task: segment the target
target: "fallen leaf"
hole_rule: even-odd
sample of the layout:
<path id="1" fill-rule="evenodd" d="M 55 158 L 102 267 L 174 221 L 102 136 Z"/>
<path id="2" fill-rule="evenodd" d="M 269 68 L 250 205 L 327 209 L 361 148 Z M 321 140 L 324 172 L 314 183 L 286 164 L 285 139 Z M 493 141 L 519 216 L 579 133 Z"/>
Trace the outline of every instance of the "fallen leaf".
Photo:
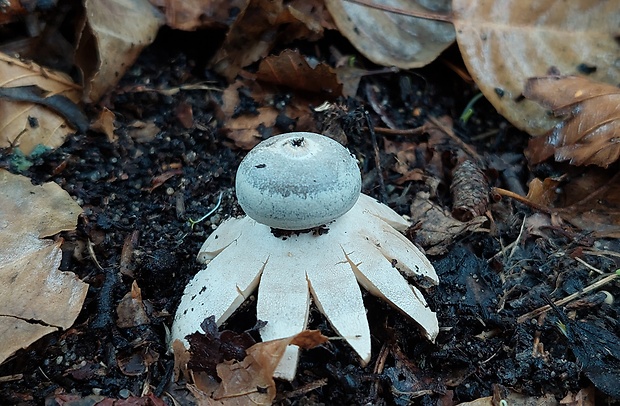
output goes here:
<path id="1" fill-rule="evenodd" d="M 186 347 L 181 341 L 177 339 L 172 344 L 172 348 L 174 356 L 173 376 L 175 382 L 184 377 L 187 379 L 189 377 L 188 370 L 187 366 L 191 356 L 190 352 L 186 348 Z"/>
<path id="2" fill-rule="evenodd" d="M 548 178 L 541 180 L 535 177 L 528 185 L 529 188 L 527 196 L 528 200 L 536 204 L 546 207 L 553 207 L 558 196 L 558 188 L 562 179 Z"/>
<path id="3" fill-rule="evenodd" d="M 150 44 L 154 39 L 160 27 L 164 23 L 164 19 L 160 12 L 146 0 L 84 0 L 85 18 L 78 36 L 79 41 L 76 51 L 76 63 L 81 71 L 84 78 L 84 92 L 82 97 L 85 102 L 95 102 L 116 85 L 127 69 L 131 67 L 144 47 Z"/>
<path id="4" fill-rule="evenodd" d="M 452 243 L 461 235 L 476 232 L 489 232 L 482 227 L 487 222 L 487 218 L 483 216 L 475 217 L 467 222 L 462 222 L 455 219 L 446 211 L 440 206 L 429 200 L 428 193 L 420 192 L 415 197 L 410 209 L 411 210 L 412 226 L 411 230 L 414 242 L 425 248 L 426 255 L 440 255 L 445 254 Z"/>
<path id="5" fill-rule="evenodd" d="M 323 336 L 320 332 L 307 330 L 291 337 L 259 343 L 255 344 L 247 350 L 247 355 L 242 362 L 227 362 L 218 364 L 217 369 L 218 376 L 222 379 L 220 386 L 213 394 L 213 399 L 217 400 L 226 405 L 271 405 L 276 396 L 276 389 L 273 374 L 283 355 L 288 345 L 297 345 L 306 349 L 312 348 L 328 341 L 327 337 Z"/>
<path id="6" fill-rule="evenodd" d="M 140 397 L 134 396 L 130 396 L 124 399 L 111 398 L 98 395 L 92 395 L 84 396 L 68 394 L 61 395 L 56 395 L 53 397 L 53 401 L 60 406 L 83 406 L 87 405 L 106 406 L 166 406 L 166 403 L 161 399 L 152 394 L 150 394 Z"/>
<path id="7" fill-rule="evenodd" d="M 28 10 L 22 6 L 21 2 L 17 1 L 6 1 L 2 6 L 2 12 L 0 12 L 0 25 L 3 25 L 17 21 L 21 19 L 28 14 Z"/>
<path id="8" fill-rule="evenodd" d="M 130 137 L 139 143 L 144 143 L 153 141 L 157 135 L 161 130 L 154 122 L 150 121 L 146 122 L 142 121 L 136 121 L 131 123 L 127 126 Z"/>
<path id="9" fill-rule="evenodd" d="M 141 290 L 137 284 L 138 283 L 134 280 L 131 287 L 131 291 L 129 292 L 122 298 L 117 307 L 117 319 L 116 323 L 119 328 L 126 328 L 135 327 L 140 325 L 149 324 L 150 320 L 146 313 L 144 305 L 142 301 Z"/>
<path id="10" fill-rule="evenodd" d="M 557 406 L 557 402 L 554 395 L 550 394 L 546 394 L 542 396 L 529 396 L 511 391 L 504 399 L 508 405 L 513 406 Z M 481 398 L 472 401 L 459 403 L 458 406 L 494 406 L 499 403 L 494 401 L 493 396 Z"/>
<path id="11" fill-rule="evenodd" d="M 93 131 L 97 131 L 105 134 L 108 142 L 113 143 L 119 138 L 114 134 L 115 128 L 116 130 L 114 123 L 115 119 L 115 115 L 112 111 L 105 107 L 104 107 L 99 114 L 96 120 L 92 123 L 91 128 Z"/>
<path id="12" fill-rule="evenodd" d="M 412 403 L 413 399 L 428 395 L 437 395 L 445 393 L 446 389 L 443 383 L 431 377 L 417 366 L 402 350 L 396 342 L 390 346 L 390 353 L 394 359 L 393 366 L 386 367 L 384 371 L 385 376 L 391 381 L 391 391 L 397 405 L 407 405 Z"/>
<path id="13" fill-rule="evenodd" d="M 55 96 L 62 96 L 73 102 L 78 102 L 80 98 L 81 88 L 77 85 L 65 74 L 48 69 L 31 62 L 22 61 L 0 52 L 0 85 L 6 90 L 19 87 L 36 87 L 48 93 L 41 96 L 36 104 L 36 94 L 30 94 L 31 101 L 12 101 L 5 98 L 0 98 L 0 148 L 18 146 L 24 154 L 29 155 L 39 143 L 52 149 L 62 145 L 67 135 L 76 131 L 68 125 L 67 120 L 60 114 L 43 105 L 43 99 Z"/>
<path id="14" fill-rule="evenodd" d="M 246 8 L 249 0 L 150 0 L 150 3 L 159 8 L 165 16 L 166 21 L 166 25 L 174 29 L 190 31 L 207 28 L 217 28 L 228 27 L 232 21 L 231 16 L 235 14 L 235 10 L 242 10 Z"/>
<path id="15" fill-rule="evenodd" d="M 580 390 L 575 394 L 570 392 L 560 401 L 560 405 L 565 406 L 595 406 L 596 393 L 594 385 Z"/>
<path id="16" fill-rule="evenodd" d="M 46 334 L 69 328 L 79 314 L 89 286 L 78 279 L 74 274 L 57 270 L 62 258 L 61 243 L 42 238 L 54 235 L 62 231 L 74 229 L 81 209 L 69 195 L 56 184 L 52 182 L 38 186 L 32 185 L 29 178 L 0 170 L 0 230 L 0 324 L 0 364 L 21 348 L 25 348 Z"/>
<path id="17" fill-rule="evenodd" d="M 227 360 L 241 360 L 245 355 L 247 349 L 256 343 L 251 335 L 251 331 L 247 331 L 239 334 L 229 330 L 219 332 L 213 316 L 203 321 L 201 328 L 204 333 L 198 332 L 187 337 L 190 344 L 191 352 L 191 357 L 186 363 L 188 368 L 195 372 L 199 372 L 203 371 L 215 376 L 217 365 Z M 180 353 L 183 358 L 184 351 Z M 180 362 L 178 367 L 182 369 Z"/>
<path id="18" fill-rule="evenodd" d="M 308 92 L 317 93 L 333 98 L 340 96 L 342 93 L 342 84 L 339 83 L 336 71 L 331 67 L 324 63 L 311 62 L 298 52 L 291 50 L 286 50 L 276 56 L 270 56 L 263 59 L 260 64 L 256 75 L 257 79 L 266 82 L 277 85 L 285 86 L 289 88 Z"/>
<path id="19" fill-rule="evenodd" d="M 129 350 L 126 352 L 117 353 L 116 359 L 118 367 L 125 376 L 139 376 L 149 371 L 150 366 L 157 362 L 159 359 L 159 354 L 147 346 L 142 346 L 142 347 Z"/>
<path id="20" fill-rule="evenodd" d="M 217 72 L 232 82 L 241 69 L 267 56 L 277 41 L 288 42 L 298 39 L 317 39 L 322 36 L 324 26 L 331 27 L 324 11 L 324 7 L 320 1 L 296 0 L 283 4 L 283 0 L 250 0 L 248 6 L 239 13 L 226 36 L 224 42 L 210 62 L 210 66 Z"/>
<path id="21" fill-rule="evenodd" d="M 530 191 L 527 197 L 533 202 L 546 207 L 549 211 L 583 230 L 592 232 L 595 237 L 620 238 L 620 174 L 597 168 L 592 168 L 580 173 L 576 173 L 560 179 L 549 178 L 544 180 L 533 180 L 530 184 Z"/>
<path id="22" fill-rule="evenodd" d="M 585 78 L 576 76 L 549 76 L 528 79 L 523 96 L 540 103 L 553 111 L 554 115 L 564 120 L 556 125 L 549 133 L 531 140 L 526 151 L 526 155 L 532 164 L 537 164 L 555 154 L 555 161 L 568 161 L 574 165 L 595 165 L 606 167 L 620 158 L 620 139 L 617 135 L 620 131 L 620 89 L 615 86 L 595 82 Z"/>
<path id="23" fill-rule="evenodd" d="M 176 106 L 175 113 L 177 118 L 181 124 L 185 129 L 191 129 L 194 125 L 193 109 L 190 103 L 182 101 Z"/>
<path id="24" fill-rule="evenodd" d="M 383 10 L 343 0 L 325 0 L 326 4 L 339 30 L 353 45 L 361 53 L 374 63 L 385 66 L 394 66 L 404 69 L 416 68 L 424 66 L 436 59 L 439 54 L 455 41 L 454 27 L 448 21 L 436 21 L 412 16 L 420 13 L 425 14 L 437 14 L 444 15 L 447 19 L 450 13 L 450 0 L 439 0 L 431 2 L 425 1 L 395 0 L 373 0 L 372 4 L 397 9 L 398 13 Z"/>
<path id="25" fill-rule="evenodd" d="M 237 147 L 249 150 L 265 138 L 285 132 L 294 131 L 307 131 L 316 132 L 314 117 L 310 105 L 319 103 L 318 100 L 324 100 L 319 96 L 312 100 L 297 93 L 276 108 L 274 101 L 280 93 L 274 87 L 267 84 L 263 84 L 251 79 L 243 79 L 235 82 L 224 90 L 222 98 L 223 102 L 222 113 L 227 124 L 226 129 L 228 137 L 234 141 Z"/>
<path id="26" fill-rule="evenodd" d="M 402 176 L 394 181 L 396 184 L 400 185 L 409 181 L 422 181 L 425 176 L 424 172 L 421 168 L 423 167 L 423 163 L 419 161 L 420 150 L 424 151 L 424 146 L 416 143 L 406 141 L 402 142 L 397 142 L 384 137 L 384 149 L 386 154 L 394 154 L 396 159 L 392 169 L 396 172 L 402 175 Z"/>
<path id="27" fill-rule="evenodd" d="M 484 95 L 502 115 L 517 127 L 533 135 L 541 135 L 553 127 L 558 120 L 548 116 L 543 108 L 531 101 L 519 99 L 527 78 L 546 75 L 550 68 L 558 69 L 562 74 L 588 74 L 591 79 L 612 84 L 620 83 L 620 68 L 617 61 L 619 49 L 617 39 L 620 17 L 617 1 L 574 0 L 569 5 L 563 0 L 532 0 L 522 1 L 500 0 L 453 0 L 453 10 L 457 41 L 467 68 Z"/>

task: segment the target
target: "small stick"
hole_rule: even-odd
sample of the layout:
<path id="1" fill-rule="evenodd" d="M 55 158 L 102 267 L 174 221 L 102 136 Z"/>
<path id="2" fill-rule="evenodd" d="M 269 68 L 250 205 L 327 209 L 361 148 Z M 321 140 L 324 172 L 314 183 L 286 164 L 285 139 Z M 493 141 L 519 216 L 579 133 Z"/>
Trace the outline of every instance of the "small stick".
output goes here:
<path id="1" fill-rule="evenodd" d="M 519 234 L 512 248 L 508 257 L 510 259 L 512 258 L 518 247 L 518 243 L 521 239 L 523 234 L 524 228 L 526 221 L 526 217 L 524 217 L 522 223 Z"/>
<path id="2" fill-rule="evenodd" d="M 619 270 L 614 273 L 610 274 L 596 282 L 593 283 L 582 290 L 574 293 L 562 299 L 553 302 L 553 305 L 560 306 L 571 301 L 584 294 L 597 289 L 609 283 L 620 276 Z M 529 319 L 537 316 L 550 310 L 552 306 L 548 305 L 545 305 L 541 307 L 523 315 L 517 318 L 517 323 L 522 323 Z"/>
<path id="3" fill-rule="evenodd" d="M 576 256 L 575 260 L 583 265 L 589 269 L 593 271 L 602 275 L 603 274 L 605 274 L 602 271 L 595 267 L 589 264 L 580 258 Z"/>
<path id="4" fill-rule="evenodd" d="M 530 201 L 525 197 L 517 194 L 511 191 L 505 189 L 494 187 L 491 192 L 499 195 L 509 197 L 517 201 L 538 211 L 548 214 L 552 214 L 552 210 L 549 208 Z"/>
<path id="5" fill-rule="evenodd" d="M 369 113 L 365 110 L 364 114 L 371 137 L 374 153 L 375 163 L 377 171 L 378 178 L 380 190 L 381 199 L 383 203 L 387 203 L 387 195 L 386 188 L 383 176 L 383 172 L 381 163 L 380 159 L 380 155 L 375 131 L 370 119 Z"/>
<path id="6" fill-rule="evenodd" d="M 393 13 L 403 15 L 437 21 L 448 22 L 452 23 L 453 19 L 451 15 L 432 13 L 426 13 L 418 11 L 412 11 L 395 8 L 385 5 L 373 3 L 372 1 L 364 0 L 346 0 L 346 1 L 371 8 Z"/>
<path id="7" fill-rule="evenodd" d="M 374 127 L 375 132 L 380 134 L 393 135 L 416 135 L 424 133 L 427 129 L 427 125 L 423 125 L 418 127 L 410 129 L 395 129 L 383 127 Z M 369 130 L 368 126 L 363 129 Z"/>

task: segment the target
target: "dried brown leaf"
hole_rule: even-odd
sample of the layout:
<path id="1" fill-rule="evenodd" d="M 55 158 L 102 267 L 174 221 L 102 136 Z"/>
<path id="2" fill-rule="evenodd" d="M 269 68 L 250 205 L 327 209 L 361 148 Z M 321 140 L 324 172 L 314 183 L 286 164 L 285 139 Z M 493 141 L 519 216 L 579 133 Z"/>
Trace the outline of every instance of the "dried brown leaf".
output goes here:
<path id="1" fill-rule="evenodd" d="M 512 406 L 557 406 L 557 402 L 554 395 L 550 394 L 546 394 L 542 396 L 529 396 L 516 392 L 510 391 L 505 398 L 506 403 Z M 459 403 L 459 406 L 492 406 L 499 403 L 495 401 L 493 395 L 488 397 L 480 398 L 472 401 Z"/>
<path id="2" fill-rule="evenodd" d="M 276 389 L 273 374 L 283 355 L 288 345 L 297 345 L 307 349 L 326 343 L 328 339 L 317 331 L 304 331 L 294 336 L 255 344 L 247 350 L 247 355 L 242 362 L 225 362 L 217 366 L 218 375 L 222 380 L 220 387 L 213 394 L 214 399 L 226 405 L 271 405 L 276 395 Z"/>
<path id="3" fill-rule="evenodd" d="M 144 305 L 142 301 L 141 290 L 137 284 L 138 283 L 134 280 L 131 287 L 131 291 L 129 292 L 122 298 L 117 307 L 117 319 L 116 323 L 119 328 L 126 328 L 135 327 L 140 325 L 149 324 L 150 320 L 146 313 Z"/>
<path id="4" fill-rule="evenodd" d="M 594 386 L 590 385 L 589 387 L 581 389 L 575 394 L 570 392 L 559 402 L 561 406 L 595 406 L 596 394 L 596 390 Z"/>
<path id="5" fill-rule="evenodd" d="M 539 103 L 552 110 L 555 116 L 563 118 L 549 133 L 530 142 L 526 154 L 533 165 L 555 155 L 556 161 L 568 161 L 574 165 L 597 165 L 605 168 L 620 158 L 620 139 L 617 135 L 620 131 L 620 91 L 617 87 L 592 81 L 583 77 L 571 76 L 548 76 L 528 79 L 523 96 Z"/>
<path id="6" fill-rule="evenodd" d="M 235 82 L 225 89 L 222 97 L 223 101 L 222 112 L 227 125 L 228 137 L 232 139 L 237 147 L 249 150 L 261 141 L 265 137 L 295 130 L 317 132 L 310 104 L 318 105 L 322 99 L 319 95 L 314 99 L 309 99 L 296 93 L 283 108 L 277 109 L 273 102 L 278 92 L 274 87 L 267 84 L 263 84 L 251 79 L 243 79 Z M 244 96 L 241 101 L 240 92 Z"/>
<path id="7" fill-rule="evenodd" d="M 84 0 L 86 19 L 83 23 L 79 35 L 79 42 L 76 52 L 76 63 L 82 72 L 84 79 L 84 89 L 83 100 L 93 102 L 98 100 L 118 83 L 127 69 L 131 67 L 144 47 L 150 44 L 154 39 L 160 27 L 164 23 L 164 19 L 160 12 L 146 0 Z"/>
<path id="8" fill-rule="evenodd" d="M 447 22 L 430 20 L 406 15 L 408 12 L 412 15 L 431 12 L 443 14 L 447 17 L 450 12 L 450 1 L 440 0 L 431 2 L 425 1 L 395 0 L 372 0 L 373 4 L 398 9 L 401 13 L 390 12 L 342 0 L 326 0 L 326 4 L 340 32 L 349 39 L 359 52 L 375 63 L 385 66 L 394 66 L 404 69 L 416 68 L 424 66 L 431 62 L 454 41 L 455 35 L 453 25 Z"/>
<path id="9" fill-rule="evenodd" d="M 581 173 L 575 173 L 560 179 L 533 180 L 530 184 L 530 191 L 527 196 L 531 201 L 545 207 L 555 216 L 559 216 L 582 230 L 591 232 L 597 237 L 620 238 L 620 174 L 615 174 L 599 168 L 590 168 Z"/>
<path id="10" fill-rule="evenodd" d="M 481 230 L 484 223 L 487 222 L 487 218 L 482 216 L 474 218 L 467 222 L 462 222 L 455 219 L 446 211 L 429 199 L 428 193 L 419 192 L 416 196 L 411 205 L 412 231 L 416 243 L 424 247 L 427 255 L 440 255 L 446 253 L 449 247 L 456 238 L 462 234 L 475 232 Z"/>
<path id="11" fill-rule="evenodd" d="M 76 132 L 68 124 L 64 118 L 57 113 L 42 105 L 30 102 L 12 101 L 0 99 L 0 147 L 18 146 L 26 154 L 30 154 L 35 147 L 39 144 L 52 148 L 62 145 L 67 135 Z M 0 86 L 10 88 L 34 85 L 48 92 L 48 96 L 61 95 L 74 102 L 80 101 L 81 88 L 77 85 L 66 75 L 40 66 L 32 62 L 22 61 L 0 52 Z"/>
<path id="12" fill-rule="evenodd" d="M 529 182 L 529 188 L 527 198 L 530 201 L 538 205 L 546 207 L 552 207 L 558 196 L 557 190 L 560 183 L 560 180 L 552 178 L 548 178 L 542 181 L 536 178 Z"/>
<path id="13" fill-rule="evenodd" d="M 231 16 L 235 9 L 242 10 L 246 8 L 250 0 L 149 0 L 151 4 L 157 7 L 164 13 L 167 25 L 172 28 L 180 30 L 191 31 L 198 29 L 228 27 L 231 22 Z"/>
<path id="14" fill-rule="evenodd" d="M 563 74 L 589 73 L 591 78 L 601 82 L 613 84 L 620 83 L 620 69 L 618 65 L 619 45 L 616 39 L 620 18 L 617 1 L 574 0 L 569 5 L 563 0 L 512 1 L 508 0 L 453 0 L 454 23 L 457 34 L 457 41 L 468 70 L 485 96 L 499 112 L 517 127 L 534 135 L 541 135 L 553 127 L 557 122 L 556 118 L 548 116 L 543 108 L 531 101 L 519 99 L 527 78 L 546 75 L 551 68 L 556 68 Z"/>
<path id="15" fill-rule="evenodd" d="M 237 17 L 230 29 L 223 44 L 210 62 L 211 67 L 230 81 L 245 67 L 259 60 L 267 55 L 277 41 L 288 42 L 298 39 L 317 39 L 322 36 L 324 27 L 331 27 L 322 3 L 315 0 L 310 1 L 302 0 L 293 1 L 283 4 L 283 0 L 250 0 L 249 4 Z"/>
<path id="16" fill-rule="evenodd" d="M 87 292 L 88 286 L 71 273 L 58 271 L 62 255 L 60 244 L 40 237 L 50 236 L 64 230 L 74 229 L 81 209 L 66 192 L 53 182 L 38 186 L 32 185 L 28 178 L 0 170 L 0 227 L 3 231 L 0 235 L 0 343 L 0 364 L 20 348 L 26 347 L 46 334 L 70 327 L 80 311 Z"/>
<path id="17" fill-rule="evenodd" d="M 311 63 L 302 55 L 298 51 L 286 50 L 276 56 L 270 56 L 263 59 L 260 64 L 257 73 L 257 79 L 272 84 L 285 86 L 294 89 L 315 93 L 319 93 L 325 96 L 332 98 L 339 97 L 342 93 L 342 85 L 339 81 L 335 70 L 327 64 L 321 63 Z"/>
<path id="18" fill-rule="evenodd" d="M 116 142 L 118 137 L 114 134 L 115 128 L 116 130 L 114 123 L 115 119 L 115 115 L 112 111 L 105 107 L 104 107 L 99 114 L 97 118 L 91 125 L 91 129 L 102 133 L 106 135 L 107 140 L 111 143 Z"/>
<path id="19" fill-rule="evenodd" d="M 237 360 L 241 360 L 246 354 L 246 350 L 256 343 L 252 336 L 250 331 L 239 333 L 229 330 L 219 331 L 213 315 L 201 323 L 202 332 L 197 332 L 188 336 L 187 339 L 190 343 L 191 355 L 187 365 L 194 373 L 201 372 L 206 372 L 214 376 L 216 372 L 216 366 L 224 361 Z"/>

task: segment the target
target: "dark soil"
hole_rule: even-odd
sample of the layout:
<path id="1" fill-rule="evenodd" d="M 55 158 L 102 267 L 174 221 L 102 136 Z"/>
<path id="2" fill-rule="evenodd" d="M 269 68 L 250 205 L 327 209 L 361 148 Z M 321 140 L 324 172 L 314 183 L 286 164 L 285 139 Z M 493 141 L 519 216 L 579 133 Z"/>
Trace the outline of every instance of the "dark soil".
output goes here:
<path id="1" fill-rule="evenodd" d="M 0 404 L 55 404 L 61 394 L 73 394 L 75 399 L 95 394 L 115 399 L 142 395 L 146 388 L 170 404 L 172 395 L 183 405 L 190 401 L 182 386 L 170 384 L 174 359 L 167 353 L 166 334 L 186 283 L 201 268 L 195 259 L 202 242 L 224 218 L 242 213 L 234 200 L 234 171 L 246 151 L 236 149 L 226 135 L 226 123 L 216 120 L 219 93 L 205 90 L 182 91 L 170 97 L 153 92 L 122 91 L 138 84 L 166 88 L 212 79 L 216 88 L 226 85 L 202 66 L 205 58 L 190 43 L 180 50 L 178 34 L 164 31 L 158 41 L 146 50 L 108 101 L 116 116 L 118 140 L 111 142 L 95 132 L 71 136 L 63 147 L 39 157 L 25 174 L 38 182 L 55 181 L 85 209 L 76 232 L 66 233 L 62 269 L 74 272 L 91 286 L 80 316 L 70 330 L 49 335 L 0 366 L 0 377 L 21 374 L 23 379 L 0 383 Z M 374 296 L 365 296 L 373 340 L 373 359 L 364 368 L 341 340 L 303 353 L 296 381 L 278 383 L 278 404 L 398 404 L 447 405 L 513 391 L 536 398 L 548 394 L 558 399 L 592 385 L 601 370 L 615 365 L 605 350 L 609 345 L 587 347 L 600 362 L 582 373 L 584 341 L 590 326 L 620 336 L 618 304 L 607 305 L 597 293 L 587 295 L 566 311 L 573 317 L 567 321 L 555 312 L 518 324 L 516 318 L 545 304 L 544 294 L 556 300 L 583 289 L 595 279 L 590 270 L 573 259 L 581 247 L 603 244 L 609 251 L 619 248 L 616 241 L 592 241 L 588 236 L 551 230 L 546 238 L 530 235 L 520 240 L 513 253 L 498 254 L 504 246 L 518 239 L 523 218 L 532 213 L 527 207 L 504 200 L 490 207 L 496 221 L 489 232 L 472 233 L 455 241 L 443 257 L 431 257 L 442 283 L 426 293 L 430 304 L 438 314 L 441 331 L 435 343 L 427 342 L 409 321 Z M 361 84 L 374 83 L 399 128 L 418 128 L 429 117 L 449 116 L 455 121 L 476 90 L 439 61 L 422 70 L 366 77 Z M 429 187 L 421 182 L 395 185 L 394 157 L 383 152 L 381 134 L 377 137 L 382 160 L 385 188 L 381 188 L 374 160 L 373 143 L 363 114 L 366 110 L 373 125 L 382 126 L 380 118 L 370 107 L 363 90 L 355 100 L 344 101 L 356 123 L 346 145 L 359 157 L 366 157 L 363 172 L 365 193 L 380 198 L 405 215 L 416 192 Z M 457 125 L 457 135 L 486 158 L 507 153 L 520 156 L 528 137 L 508 124 L 482 99 L 467 125 Z M 116 306 L 130 289 L 134 278 L 141 290 L 151 323 L 133 328 L 116 327 Z M 240 333 L 255 326 L 254 301 L 250 300 L 224 326 Z M 128 125 L 136 120 L 152 121 L 162 130 L 151 140 L 132 139 Z M 188 130 L 181 125 L 174 111 L 182 102 L 192 106 L 195 126 Z M 433 201 L 450 208 L 449 177 L 435 173 L 442 182 Z M 329 336 L 336 336 L 317 309 L 311 311 L 311 326 Z M 613 272 L 619 264 L 587 254 L 583 259 L 604 272 Z M 524 188 L 531 175 L 522 157 L 512 166 Z M 92 241 L 94 257 L 72 255 L 75 247 Z M 214 207 L 221 193 L 223 198 L 216 214 L 191 227 L 189 219 L 198 219 Z M 425 135 L 385 135 L 393 141 L 424 141 Z M 137 238 L 129 262 L 121 256 L 132 235 Z M 446 146 L 446 172 L 459 145 Z M 471 141 L 491 129 L 501 129 L 494 137 Z M 443 57 L 459 63 L 457 50 L 451 48 Z M 161 184 L 153 182 L 156 177 L 172 171 L 174 175 Z M 505 186 L 499 170 L 491 178 L 495 186 Z M 616 297 L 620 292 L 616 283 L 604 288 Z M 563 334 L 557 322 L 568 323 L 569 334 Z M 612 398 L 598 391 L 601 405 Z M 8 168 L 10 151 L 4 152 L 2 161 Z M 410 115 L 414 106 L 420 109 L 416 116 Z M 130 267 L 121 275 L 121 265 Z M 88 113 L 94 118 L 97 107 Z"/>

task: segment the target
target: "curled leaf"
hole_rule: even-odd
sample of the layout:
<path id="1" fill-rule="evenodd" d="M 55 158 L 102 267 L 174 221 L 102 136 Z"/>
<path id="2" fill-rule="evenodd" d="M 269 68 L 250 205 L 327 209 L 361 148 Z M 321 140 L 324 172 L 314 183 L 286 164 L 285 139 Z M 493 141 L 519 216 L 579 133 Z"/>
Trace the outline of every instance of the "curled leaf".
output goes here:
<path id="1" fill-rule="evenodd" d="M 586 74 L 598 81 L 613 84 L 620 83 L 620 70 L 617 63 L 619 52 L 617 38 L 620 19 L 617 1 L 573 0 L 569 5 L 561 0 L 514 1 L 510 0 L 453 0 L 453 10 L 457 41 L 467 68 L 484 95 L 502 115 L 517 127 L 533 135 L 542 135 L 559 121 L 534 102 L 520 98 L 526 78 L 545 75 L 553 68 L 564 74 Z"/>
<path id="2" fill-rule="evenodd" d="M 547 134 L 531 140 L 526 153 L 532 163 L 536 164 L 554 155 L 557 161 L 568 161 L 574 165 L 594 165 L 606 167 L 620 158 L 620 139 L 617 135 L 620 131 L 620 89 L 614 86 L 596 82 L 578 76 L 547 76 L 528 79 L 524 96 L 533 100 L 552 110 L 555 116 L 565 118 Z"/>

